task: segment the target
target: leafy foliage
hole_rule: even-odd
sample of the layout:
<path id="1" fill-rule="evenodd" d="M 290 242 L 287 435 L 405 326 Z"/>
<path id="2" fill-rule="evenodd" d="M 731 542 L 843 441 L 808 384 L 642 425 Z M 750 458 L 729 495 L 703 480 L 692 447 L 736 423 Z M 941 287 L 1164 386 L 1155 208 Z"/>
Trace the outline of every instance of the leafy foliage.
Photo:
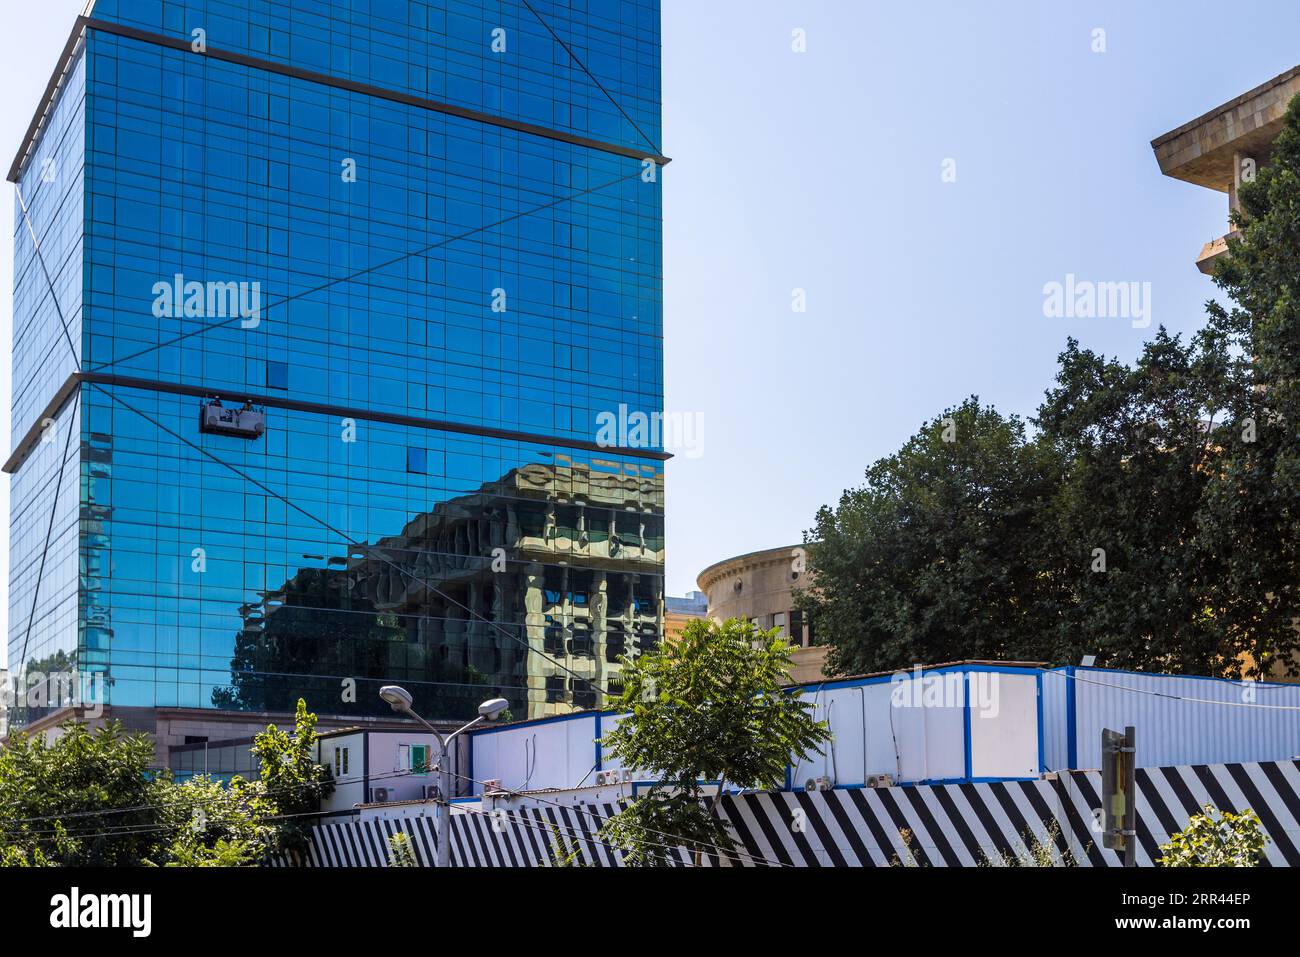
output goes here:
<path id="1" fill-rule="evenodd" d="M 566 838 L 557 826 L 552 824 L 550 829 L 552 834 L 550 845 L 550 859 L 539 861 L 539 866 L 569 867 L 578 867 L 595 866 L 586 864 L 581 856 L 580 843 L 575 839 Z"/>
<path id="2" fill-rule="evenodd" d="M 700 854 L 729 852 L 737 846 L 728 828 L 715 814 L 715 804 L 706 805 L 704 789 L 686 784 L 676 785 L 660 782 L 601 825 L 600 836 L 602 840 L 622 851 L 624 865 L 657 867 L 672 865 L 676 847 L 685 847 L 699 859 Z M 562 860 L 570 864 L 577 852 L 575 847 Z"/>
<path id="3" fill-rule="evenodd" d="M 25 846 L 14 844 L 0 845 L 0 867 L 46 867 L 55 866 L 54 862 L 45 856 L 39 848 L 32 846 Z"/>
<path id="4" fill-rule="evenodd" d="M 306 850 L 309 830 L 316 820 L 310 815 L 319 810 L 321 801 L 333 792 L 334 784 L 330 770 L 315 760 L 317 716 L 308 711 L 304 700 L 299 699 L 296 707 L 294 732 L 290 734 L 272 725 L 256 737 L 251 750 L 260 763 L 261 782 L 279 808 L 281 817 L 278 823 L 280 848 L 291 853 L 300 853 Z"/>
<path id="5" fill-rule="evenodd" d="M 717 797 L 705 807 L 705 782 L 716 782 L 719 791 L 728 784 L 742 788 L 781 787 L 790 758 L 804 759 L 830 737 L 825 724 L 811 717 L 812 704 L 781 690 L 787 679 L 791 647 L 776 631 L 757 632 L 749 622 L 736 618 L 720 624 L 699 619 L 688 623 L 680 639 L 624 663 L 621 692 L 610 705 L 628 714 L 601 742 L 623 765 L 649 773 L 660 782 L 601 827 L 602 838 L 623 849 L 627 864 L 666 864 L 674 846 L 685 845 L 698 855 L 713 848 L 734 849 L 734 840 L 717 814 Z"/>
<path id="6" fill-rule="evenodd" d="M 918 661 L 938 662 L 966 658 L 1017 658 L 1027 638 L 1051 624 L 1050 616 L 1034 596 L 1052 583 L 1040 579 L 1042 543 L 1050 538 L 1050 515 L 1045 508 L 1063 479 L 1060 461 L 1048 449 L 1025 441 L 1025 427 L 1019 420 L 1002 416 L 973 398 L 929 423 L 898 452 L 868 469 L 865 488 L 844 493 L 837 509 L 821 508 L 807 551 L 818 589 L 799 594 L 798 605 L 814 613 L 819 638 L 831 645 L 828 668 L 838 673 L 864 673 L 885 670 Z"/>
<path id="7" fill-rule="evenodd" d="M 1258 816 L 1250 809 L 1238 814 L 1228 811 L 1218 812 L 1214 806 L 1206 804 L 1203 814 L 1193 816 L 1182 831 L 1172 836 L 1168 843 L 1159 846 L 1163 854 L 1157 861 L 1163 867 L 1253 867 L 1263 863 L 1265 846 L 1268 840 Z"/>
<path id="8" fill-rule="evenodd" d="M 392 835 L 388 840 L 388 867 L 418 867 L 418 861 L 410 837 L 404 832 L 399 832 Z"/>
<path id="9" fill-rule="evenodd" d="M 118 722 L 94 731 L 78 723 L 65 724 L 49 742 L 41 735 L 14 734 L 0 756 L 0 866 L 117 866 L 222 867 L 258 865 L 274 850 L 299 848 L 310 814 L 334 787 L 327 770 L 314 763 L 315 719 L 300 701 L 293 735 L 272 728 L 258 738 L 253 749 L 261 761 L 262 780 L 250 783 L 237 776 L 225 784 L 202 775 L 178 784 L 167 770 L 154 770 L 155 746 L 146 734 L 127 734 Z"/>
<path id="10" fill-rule="evenodd" d="M 1109 666 L 1254 678 L 1300 676 L 1300 496 L 1300 430 L 1288 426 L 1300 417 L 1300 110 L 1300 98 L 1292 103 L 1268 165 L 1240 189 L 1239 233 L 1217 265 L 1215 281 L 1234 304 L 1207 303 L 1207 324 L 1187 342 L 1160 328 L 1131 365 L 1093 353 L 1070 339 L 1030 429 L 971 399 L 926 424 L 901 450 L 868 468 L 864 487 L 846 491 L 835 508 L 821 508 L 807 537 L 813 584 L 798 603 L 813 614 L 833 672 L 867 672 L 975 656 L 1070 663 L 1091 652 Z"/>
<path id="11" fill-rule="evenodd" d="M 1028 867 L 1048 868 L 1057 866 L 1075 867 L 1079 864 L 1072 850 L 1058 847 L 1061 836 L 1060 824 L 1053 818 L 1042 835 L 1028 831 L 1021 833 L 1021 843 L 1006 851 L 997 851 L 985 855 L 979 866 Z"/>
<path id="12" fill-rule="evenodd" d="M 94 867 L 136 865 L 160 852 L 159 810 L 170 782 L 165 774 L 153 773 L 155 747 L 147 737 L 129 734 L 115 721 L 94 732 L 79 724 L 65 725 L 50 744 L 42 737 L 15 733 L 0 754 L 0 825 L 4 834 L 4 863 L 46 864 Z"/>
<path id="13" fill-rule="evenodd" d="M 273 820 L 278 812 L 275 802 L 268 797 L 263 782 L 248 782 L 237 776 L 226 785 L 205 776 L 197 776 L 181 784 L 166 788 L 166 804 L 161 814 L 176 834 L 166 852 L 167 866 L 202 867 L 248 866 L 259 863 L 276 847 L 276 829 Z"/>

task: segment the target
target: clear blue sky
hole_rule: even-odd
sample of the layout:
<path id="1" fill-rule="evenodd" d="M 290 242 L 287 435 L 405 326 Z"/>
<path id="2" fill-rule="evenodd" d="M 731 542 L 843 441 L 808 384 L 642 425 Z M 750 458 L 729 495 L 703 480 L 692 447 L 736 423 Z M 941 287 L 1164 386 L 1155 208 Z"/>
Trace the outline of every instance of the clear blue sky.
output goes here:
<path id="1" fill-rule="evenodd" d="M 971 393 L 1007 412 L 1032 414 L 1053 375 L 1056 357 L 1069 334 L 1092 348 L 1130 360 L 1150 334 L 1121 319 L 1046 319 L 1042 286 L 1071 272 L 1084 279 L 1151 282 L 1154 321 L 1177 331 L 1197 329 L 1215 287 L 1193 267 L 1202 243 L 1226 230 L 1226 196 L 1160 176 L 1149 140 L 1300 63 L 1300 4 L 1280 2 L 931 2 L 885 3 L 848 0 L 664 0 L 664 150 L 675 159 L 665 178 L 667 407 L 704 414 L 703 455 L 670 463 L 668 474 L 668 589 L 674 595 L 692 589 L 699 569 L 730 555 L 798 541 L 819 507 L 860 483 L 867 464 L 897 449 L 927 419 Z M 793 55 L 788 40 L 795 26 L 807 30 L 808 53 Z M 791 288 L 808 289 L 808 313 L 791 313 Z M 1094 27 L 1106 29 L 1107 53 L 1089 50 Z M 957 183 L 941 183 L 940 164 L 956 159 Z"/>
<path id="2" fill-rule="evenodd" d="M 1086 280 L 1151 282 L 1154 321 L 1179 332 L 1197 328 L 1213 287 L 1192 265 L 1201 244 L 1224 230 L 1226 197 L 1160 176 L 1149 140 L 1300 62 L 1300 5 L 1287 2 L 999 2 L 888 3 L 847 0 L 663 0 L 665 151 L 676 160 L 665 174 L 665 312 L 667 409 L 703 417 L 702 455 L 671 462 L 668 474 L 668 590 L 684 594 L 704 566 L 729 555 L 797 541 L 818 508 L 860 481 L 867 464 L 897 448 L 923 421 L 974 392 L 1006 412 L 1033 413 L 1067 334 L 1109 354 L 1132 359 L 1149 333 L 1121 319 L 1046 319 L 1041 288 L 1072 273 Z M 22 30 L 0 31 L 0 146 L 8 166 L 83 0 L 49 0 L 23 14 Z M 0 204 L 0 349 L 9 345 L 12 200 Z M 0 434 L 8 435 L 8 353 L 0 358 Z M 807 313 L 791 312 L 791 289 L 807 289 Z M 1106 53 L 1091 53 L 1091 30 L 1106 30 Z M 791 52 L 793 29 L 806 30 L 807 53 Z M 956 183 L 941 182 L 941 163 L 956 160 Z M 8 480 L 0 493 L 7 531 Z"/>

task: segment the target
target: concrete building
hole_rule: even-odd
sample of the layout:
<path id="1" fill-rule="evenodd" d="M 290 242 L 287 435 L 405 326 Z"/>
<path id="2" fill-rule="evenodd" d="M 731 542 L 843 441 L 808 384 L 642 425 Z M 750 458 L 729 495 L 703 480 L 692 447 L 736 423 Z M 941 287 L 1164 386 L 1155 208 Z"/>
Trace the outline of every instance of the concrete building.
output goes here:
<path id="1" fill-rule="evenodd" d="M 1268 165 L 1273 144 L 1282 126 L 1283 118 L 1292 98 L 1300 92 L 1300 70 L 1298 66 L 1154 139 L 1151 144 L 1162 174 L 1227 194 L 1228 213 L 1238 208 L 1237 190 L 1241 183 L 1250 181 L 1258 169 Z M 1209 275 L 1216 259 L 1227 251 L 1227 240 L 1233 233 L 1229 223 L 1221 235 L 1213 236 L 1205 243 L 1196 259 L 1197 268 Z"/>
<path id="2" fill-rule="evenodd" d="M 247 752 L 254 735 L 273 725 L 287 732 L 293 731 L 293 716 L 282 713 L 171 708 L 146 709 L 97 705 L 92 707 L 72 706 L 52 710 L 40 719 L 21 726 L 15 723 L 9 730 L 43 736 L 47 742 L 55 740 L 66 723 L 79 723 L 94 731 L 110 721 L 120 722 L 129 733 L 144 733 L 151 736 L 155 745 L 155 767 L 170 768 L 182 778 L 205 773 L 217 778 L 228 778 L 236 773 L 248 780 L 258 776 Z M 319 715 L 317 730 L 322 735 L 341 728 L 370 725 L 396 727 L 408 723 L 398 717 L 355 717 Z M 454 730 L 465 722 L 434 721 L 438 729 Z M 418 724 L 411 720 L 408 727 L 419 728 Z"/>
<path id="3" fill-rule="evenodd" d="M 791 671 L 793 683 L 821 680 L 828 649 L 816 645 L 814 623 L 794 607 L 794 592 L 809 585 L 803 546 L 793 545 L 750 553 L 723 560 L 704 569 L 697 578 L 698 587 L 707 597 L 707 617 L 720 621 L 732 618 L 745 618 L 766 631 L 776 627 L 797 646 Z"/>
<path id="4" fill-rule="evenodd" d="M 665 597 L 665 619 L 664 632 L 666 639 L 671 640 L 680 637 L 687 624 L 694 619 L 708 618 L 708 605 L 707 596 L 698 591 L 693 591 L 682 597 Z"/>
<path id="5" fill-rule="evenodd" d="M 354 727 L 333 730 L 320 735 L 317 742 L 317 761 L 331 769 L 336 788 L 321 806 L 326 814 L 368 805 L 382 805 L 413 801 L 437 800 L 438 772 L 432 769 L 439 752 L 437 743 L 428 731 L 397 727 Z M 461 775 L 467 774 L 468 745 L 462 736 L 453 742 L 450 769 L 453 776 L 453 795 L 469 792 L 468 782 Z"/>

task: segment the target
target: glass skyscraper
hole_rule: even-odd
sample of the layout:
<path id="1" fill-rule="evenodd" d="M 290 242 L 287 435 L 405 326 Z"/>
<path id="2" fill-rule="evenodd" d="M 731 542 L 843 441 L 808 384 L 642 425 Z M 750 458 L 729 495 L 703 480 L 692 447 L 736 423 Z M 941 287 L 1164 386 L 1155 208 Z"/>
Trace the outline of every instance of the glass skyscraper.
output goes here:
<path id="1" fill-rule="evenodd" d="M 100 0 L 78 23 L 9 177 L 16 183 L 12 491 L 9 665 L 19 677 L 69 671 L 100 677 L 110 708 L 286 712 L 300 696 L 321 715 L 387 714 L 376 693 L 383 682 L 404 684 L 428 718 L 470 717 L 477 702 L 500 693 L 517 719 L 595 705 L 617 679 L 619 658 L 654 646 L 663 631 L 663 450 L 647 441 L 612 447 L 598 438 L 601 414 L 662 413 L 659 0 Z M 18 707 L 18 724 L 51 710 Z"/>

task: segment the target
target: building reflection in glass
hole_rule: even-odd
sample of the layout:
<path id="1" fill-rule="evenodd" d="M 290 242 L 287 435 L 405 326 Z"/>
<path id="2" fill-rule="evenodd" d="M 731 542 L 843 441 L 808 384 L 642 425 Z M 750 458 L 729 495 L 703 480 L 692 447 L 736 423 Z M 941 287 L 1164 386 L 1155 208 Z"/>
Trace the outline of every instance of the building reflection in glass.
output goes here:
<path id="1" fill-rule="evenodd" d="M 236 637 L 230 686 L 213 691 L 212 705 L 240 710 L 289 711 L 300 696 L 325 712 L 335 710 L 322 703 L 343 698 L 342 712 L 384 714 L 376 689 L 383 683 L 402 683 L 416 696 L 416 709 L 429 718 L 471 715 L 479 701 L 498 694 L 510 700 L 512 718 L 534 717 L 601 705 L 600 690 L 617 683 L 621 658 L 653 649 L 663 636 L 663 474 L 660 468 L 594 460 L 590 466 L 556 453 L 553 461 L 514 469 L 472 494 L 454 497 L 411 519 L 402 531 L 316 567 L 304 567 L 281 587 L 242 607 L 243 629 Z"/>

